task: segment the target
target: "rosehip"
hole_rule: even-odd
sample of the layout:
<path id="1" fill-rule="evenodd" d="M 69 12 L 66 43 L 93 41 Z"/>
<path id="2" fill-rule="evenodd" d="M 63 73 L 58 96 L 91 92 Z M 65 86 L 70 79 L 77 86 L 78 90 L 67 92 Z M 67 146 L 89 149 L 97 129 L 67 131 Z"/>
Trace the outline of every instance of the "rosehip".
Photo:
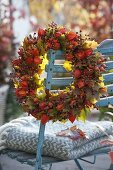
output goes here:
<path id="1" fill-rule="evenodd" d="M 40 104 L 39 102 L 39 108 L 41 108 L 41 109 L 45 107 L 46 105 L 46 103 L 45 102 L 41 102 Z"/>
<path id="2" fill-rule="evenodd" d="M 45 35 L 45 30 L 44 30 L 41 28 L 39 28 L 38 33 L 39 38 L 40 37 Z"/>
<path id="3" fill-rule="evenodd" d="M 63 104 L 58 104 L 60 105 L 57 105 L 56 109 L 59 111 L 63 110 L 64 106 Z"/>
<path id="4" fill-rule="evenodd" d="M 34 63 L 37 64 L 41 64 L 42 60 L 38 57 L 34 57 Z"/>
<path id="5" fill-rule="evenodd" d="M 102 87 L 104 88 L 99 88 L 99 91 L 102 93 L 107 93 L 107 88 L 105 87 L 106 88 Z"/>
<path id="6" fill-rule="evenodd" d="M 71 54 L 66 54 L 66 59 L 70 61 L 71 60 L 75 57 Z"/>
<path id="7" fill-rule="evenodd" d="M 30 50 L 30 53 L 34 55 L 34 56 L 38 56 L 39 54 L 39 50 L 38 52 L 37 48 L 34 48 Z"/>
<path id="8" fill-rule="evenodd" d="M 22 81 L 20 84 L 21 87 L 28 87 L 28 82 L 26 81 Z"/>
<path id="9" fill-rule="evenodd" d="M 43 125 L 47 123 L 49 121 L 49 117 L 45 114 L 43 114 L 41 118 L 41 122 Z"/>
<path id="10" fill-rule="evenodd" d="M 19 90 L 18 93 L 18 95 L 22 97 L 26 96 L 26 91 L 22 90 Z"/>
<path id="11" fill-rule="evenodd" d="M 84 59 L 86 57 L 84 51 L 80 51 L 82 52 L 78 52 L 76 55 L 77 58 L 80 59 Z"/>
<path id="12" fill-rule="evenodd" d="M 85 86 L 85 82 L 83 80 L 79 80 L 78 83 L 77 83 L 79 88 L 81 88 Z"/>
<path id="13" fill-rule="evenodd" d="M 85 51 L 85 55 L 88 56 L 92 55 L 93 51 L 92 49 L 88 49 L 86 50 Z"/>
<path id="14" fill-rule="evenodd" d="M 60 32 L 63 34 L 66 32 L 66 28 L 60 28 L 59 31 Z"/>
<path id="15" fill-rule="evenodd" d="M 82 74 L 81 70 L 80 69 L 76 69 L 73 74 L 74 74 L 75 79 L 76 78 L 80 78 Z"/>
<path id="16" fill-rule="evenodd" d="M 29 57 L 26 59 L 26 61 L 29 65 L 30 64 L 33 62 L 33 58 Z"/>
<path id="17" fill-rule="evenodd" d="M 55 35 L 56 38 L 59 38 L 61 36 L 61 32 L 56 32 Z"/>
<path id="18" fill-rule="evenodd" d="M 55 43 L 53 47 L 54 50 L 56 50 L 60 49 L 60 43 Z"/>
<path id="19" fill-rule="evenodd" d="M 105 68 L 101 66 L 99 69 L 101 70 L 99 71 L 105 71 Z"/>
<path id="20" fill-rule="evenodd" d="M 19 59 L 15 59 L 12 63 L 14 65 L 18 66 L 20 64 L 21 60 L 20 57 Z"/>
<path id="21" fill-rule="evenodd" d="M 78 37 L 78 35 L 74 32 L 70 32 L 67 34 L 67 38 L 69 41 L 73 40 L 73 39 Z"/>
<path id="22" fill-rule="evenodd" d="M 48 105 L 51 109 L 53 107 L 53 103 L 51 102 L 49 102 Z"/>

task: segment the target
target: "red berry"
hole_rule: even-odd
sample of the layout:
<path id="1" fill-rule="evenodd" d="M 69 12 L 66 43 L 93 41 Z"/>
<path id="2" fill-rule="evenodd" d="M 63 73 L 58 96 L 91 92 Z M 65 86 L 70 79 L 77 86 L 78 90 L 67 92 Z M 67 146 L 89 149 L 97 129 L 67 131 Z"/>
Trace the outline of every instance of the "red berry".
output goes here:
<path id="1" fill-rule="evenodd" d="M 66 28 L 60 28 L 59 31 L 60 32 L 63 34 L 66 32 Z"/>
<path id="2" fill-rule="evenodd" d="M 70 61 L 72 60 L 74 56 L 71 54 L 66 54 L 66 59 Z"/>
<path id="3" fill-rule="evenodd" d="M 80 78 L 82 74 L 81 70 L 80 69 L 76 69 L 74 72 L 74 77 L 76 78 Z"/>
<path id="4" fill-rule="evenodd" d="M 36 104 L 38 102 L 38 98 L 34 98 L 33 100 Z"/>
<path id="5" fill-rule="evenodd" d="M 44 126 L 49 120 L 49 117 L 45 114 L 43 114 L 41 118 L 41 122 Z"/>
<path id="6" fill-rule="evenodd" d="M 28 87 L 28 82 L 26 81 L 22 81 L 20 84 L 21 87 Z"/>
<path id="7" fill-rule="evenodd" d="M 79 80 L 78 83 L 77 83 L 79 88 L 81 88 L 85 86 L 85 82 L 83 80 Z"/>
<path id="8" fill-rule="evenodd" d="M 55 35 L 56 38 L 59 38 L 61 36 L 61 32 L 56 32 Z"/>
<path id="9" fill-rule="evenodd" d="M 38 33 L 39 38 L 40 37 L 45 35 L 45 30 L 44 30 L 41 28 L 39 28 Z"/>
<path id="10" fill-rule="evenodd" d="M 34 56 L 38 56 L 39 54 L 39 50 L 38 52 L 37 48 L 33 48 L 35 49 L 30 50 L 30 53 L 34 55 Z"/>
<path id="11" fill-rule="evenodd" d="M 61 49 L 60 48 L 60 43 L 54 43 L 53 48 L 55 50 Z"/>
<path id="12" fill-rule="evenodd" d="M 33 58 L 29 57 L 26 59 L 27 64 L 31 64 L 33 62 Z"/>
<path id="13" fill-rule="evenodd" d="M 34 63 L 37 64 L 41 64 L 42 60 L 38 57 L 36 57 L 38 56 L 34 57 Z"/>
<path id="14" fill-rule="evenodd" d="M 56 109 L 59 111 L 63 110 L 64 106 L 63 104 L 58 104 L 60 105 L 57 105 Z"/>
<path id="15" fill-rule="evenodd" d="M 24 90 L 19 90 L 16 94 L 22 97 L 25 97 L 26 95 L 26 91 Z"/>
<path id="16" fill-rule="evenodd" d="M 73 40 L 73 39 L 78 37 L 78 35 L 74 32 L 70 32 L 67 34 L 67 38 L 69 41 Z"/>
<path id="17" fill-rule="evenodd" d="M 51 102 L 49 102 L 48 105 L 51 109 L 53 107 L 53 103 Z"/>
<path id="18" fill-rule="evenodd" d="M 99 71 L 105 71 L 105 69 L 102 65 L 99 69 L 101 70 Z"/>
<path id="19" fill-rule="evenodd" d="M 46 107 L 46 103 L 45 102 L 41 102 L 40 104 L 39 102 L 39 108 L 42 109 L 45 107 Z"/>
<path id="20" fill-rule="evenodd" d="M 18 66 L 20 64 L 21 60 L 20 57 L 19 59 L 15 59 L 12 63 L 13 65 Z"/>
<path id="21" fill-rule="evenodd" d="M 93 51 L 92 49 L 88 49 L 86 50 L 85 51 L 85 55 L 88 56 L 92 55 Z"/>
<path id="22" fill-rule="evenodd" d="M 80 51 L 82 52 L 78 52 L 76 55 L 77 58 L 80 59 L 84 59 L 86 57 L 84 51 Z"/>

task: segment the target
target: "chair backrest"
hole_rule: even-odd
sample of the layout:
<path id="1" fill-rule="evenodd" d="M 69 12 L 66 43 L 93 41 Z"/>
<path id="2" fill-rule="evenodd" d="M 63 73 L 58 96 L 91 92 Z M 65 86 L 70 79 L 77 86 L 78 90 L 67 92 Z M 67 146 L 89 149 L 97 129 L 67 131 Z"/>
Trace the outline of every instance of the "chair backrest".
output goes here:
<path id="1" fill-rule="evenodd" d="M 46 89 L 52 90 L 53 89 L 52 86 L 57 86 L 58 88 L 56 89 L 59 89 L 59 87 L 64 86 L 64 87 L 69 85 L 69 84 L 73 82 L 73 78 L 71 77 L 67 77 L 65 76 L 67 72 L 65 68 L 64 69 L 63 64 L 57 64 L 54 62 L 59 61 L 59 63 L 62 63 L 64 60 L 63 52 L 59 50 L 55 51 L 54 50 L 50 50 L 48 54 L 49 59 L 49 63 L 50 64 L 46 65 L 47 78 L 45 84 Z M 62 76 L 58 76 L 58 75 L 60 73 L 64 76 L 60 77 Z M 57 74 L 57 76 L 57 78 L 53 76 L 55 75 L 53 74 Z"/>
<path id="2" fill-rule="evenodd" d="M 65 68 L 64 69 L 63 64 L 55 64 L 56 59 L 57 60 L 60 60 L 59 63 L 63 61 L 64 59 L 63 52 L 58 50 L 59 51 L 50 50 L 48 55 L 49 59 L 49 64 L 46 66 L 47 78 L 45 82 L 45 88 L 49 90 L 53 89 L 52 88 L 52 86 L 57 86 L 58 90 L 61 86 L 67 86 L 73 82 L 73 77 L 65 77 L 65 76 L 67 72 Z M 106 71 L 103 75 L 105 85 L 106 83 L 108 93 L 110 96 L 105 97 L 101 97 L 100 101 L 98 103 L 97 101 L 97 106 L 106 106 L 110 104 L 113 104 L 113 70 L 112 72 L 113 66 L 113 61 L 111 60 L 110 60 L 109 56 L 113 55 L 113 41 L 112 39 L 108 39 L 106 40 L 105 40 L 99 45 L 97 49 L 94 49 L 97 51 L 101 53 L 102 53 L 103 56 L 107 58 L 107 61 L 105 63 L 107 67 L 106 66 Z M 54 74 L 58 73 L 56 74 L 60 73 L 64 76 L 55 78 L 54 79 L 53 74 Z"/>
<path id="3" fill-rule="evenodd" d="M 113 57 L 110 56 L 113 56 L 113 39 L 107 39 L 102 42 L 100 44 L 96 50 L 101 53 L 105 58 L 106 56 L 107 61 L 105 62 L 106 66 L 106 70 L 104 74 L 103 73 L 104 82 L 107 88 L 108 96 L 106 97 L 102 97 L 98 103 L 97 101 L 97 105 L 100 106 L 108 106 L 109 104 L 113 105 Z"/>

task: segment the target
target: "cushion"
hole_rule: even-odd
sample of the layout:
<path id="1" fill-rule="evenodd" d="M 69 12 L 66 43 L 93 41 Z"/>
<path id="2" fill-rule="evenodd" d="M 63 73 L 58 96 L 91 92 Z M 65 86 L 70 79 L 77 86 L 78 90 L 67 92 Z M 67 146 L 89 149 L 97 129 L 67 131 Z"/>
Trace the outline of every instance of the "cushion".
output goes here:
<path id="1" fill-rule="evenodd" d="M 58 122 L 52 123 L 51 121 L 46 124 L 45 137 L 45 139 L 43 147 L 43 155 L 58 158 L 65 160 L 67 160 L 81 157 L 89 152 L 94 150 L 103 146 L 100 142 L 108 137 L 104 133 L 112 134 L 113 128 L 113 123 L 111 122 L 106 121 L 96 122 L 92 122 L 86 121 L 85 123 L 81 121 L 75 121 L 73 124 L 69 121 L 65 123 Z M 1 150 L 6 148 L 18 150 L 27 152 L 32 153 L 36 153 L 36 149 L 37 145 L 40 122 L 31 117 L 25 117 L 23 118 L 19 118 L 11 122 L 6 124 L 0 128 L 0 148 Z M 74 125 L 83 130 L 89 138 L 87 139 L 83 139 L 73 140 L 67 137 L 60 137 L 56 136 L 56 133 L 73 126 Z M 98 127 L 98 125 L 103 128 Z M 101 131 L 104 130 L 105 132 Z"/>

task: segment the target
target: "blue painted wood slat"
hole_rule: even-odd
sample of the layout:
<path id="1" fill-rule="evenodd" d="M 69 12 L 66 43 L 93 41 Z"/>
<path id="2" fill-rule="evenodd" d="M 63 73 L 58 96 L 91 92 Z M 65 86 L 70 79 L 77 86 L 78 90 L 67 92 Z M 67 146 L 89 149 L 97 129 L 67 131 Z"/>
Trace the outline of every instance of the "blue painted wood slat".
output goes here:
<path id="1" fill-rule="evenodd" d="M 47 77 L 46 81 L 45 88 L 50 90 L 51 88 L 51 83 L 52 79 L 53 69 L 55 58 L 56 52 L 54 50 L 50 50 L 49 53 L 49 61 L 47 73 Z"/>
<path id="2" fill-rule="evenodd" d="M 106 65 L 107 66 L 106 69 L 107 70 L 113 69 L 113 61 L 109 61 L 105 62 Z"/>
<path id="3" fill-rule="evenodd" d="M 64 60 L 64 52 L 60 50 L 57 50 L 56 52 L 55 59 L 58 60 Z"/>
<path id="4" fill-rule="evenodd" d="M 55 65 L 54 64 L 53 72 L 62 73 L 66 73 L 67 72 L 65 68 L 64 68 L 62 64 L 57 65 L 59 64 Z M 108 70 L 113 69 L 113 61 L 108 61 L 104 63 L 106 64 L 106 70 Z M 45 71 L 47 72 L 48 70 L 48 66 L 50 65 L 46 65 Z"/>
<path id="5" fill-rule="evenodd" d="M 108 106 L 109 104 L 113 105 L 113 96 L 109 97 L 101 98 L 100 101 L 99 101 L 95 104 L 98 106 L 102 106 L 100 107 L 104 106 Z"/>
<path id="6" fill-rule="evenodd" d="M 108 74 L 103 74 L 104 82 L 112 82 L 113 84 L 113 73 L 106 73 Z"/>
<path id="7" fill-rule="evenodd" d="M 62 78 L 53 78 L 51 83 L 53 84 L 51 85 L 58 86 L 67 86 L 71 84 L 73 82 L 73 78 L 71 77 L 67 78 L 66 77 Z"/>
<path id="8" fill-rule="evenodd" d="M 110 95 L 112 93 L 113 95 L 113 84 L 108 85 L 105 87 L 107 87 L 107 91 Z"/>
<path id="9" fill-rule="evenodd" d="M 97 51 L 104 55 L 109 56 L 107 55 L 112 55 L 113 53 L 113 48 L 100 48 L 96 50 L 99 50 Z"/>
<path id="10" fill-rule="evenodd" d="M 57 65 L 59 64 L 55 65 L 54 64 L 53 72 L 56 73 L 54 72 L 59 73 L 66 73 L 67 72 L 65 68 L 64 68 L 62 64 Z M 48 66 L 50 65 L 46 65 L 46 67 L 45 71 L 47 72 L 48 70 Z"/>

